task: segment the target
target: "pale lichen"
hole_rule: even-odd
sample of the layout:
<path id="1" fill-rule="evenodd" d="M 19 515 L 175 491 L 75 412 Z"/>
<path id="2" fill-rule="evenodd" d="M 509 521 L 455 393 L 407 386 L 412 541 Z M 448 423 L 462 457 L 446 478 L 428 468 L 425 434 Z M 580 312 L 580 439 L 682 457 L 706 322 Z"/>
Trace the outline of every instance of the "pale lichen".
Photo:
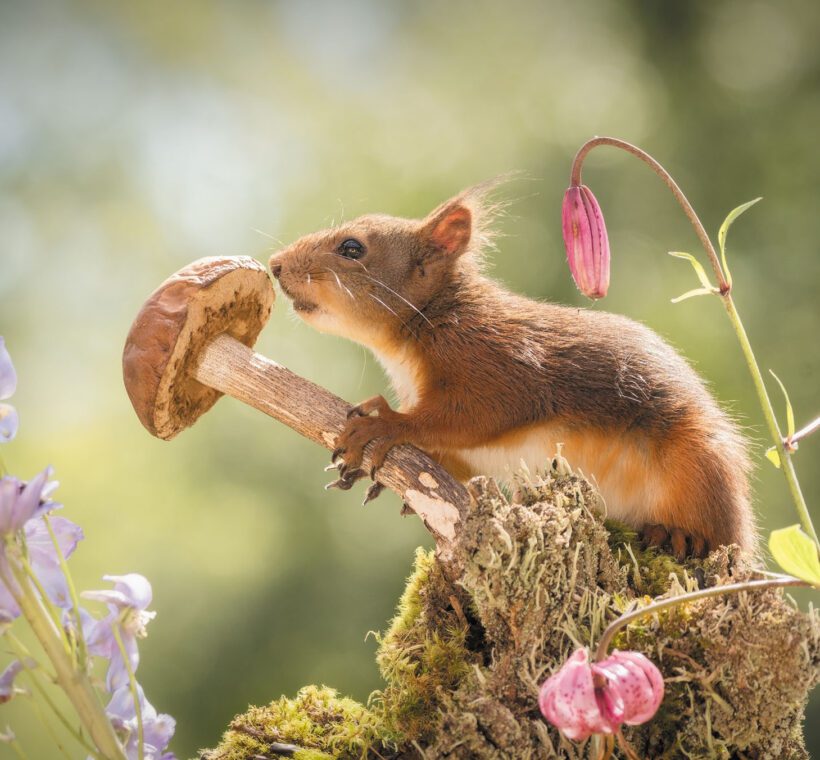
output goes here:
<path id="1" fill-rule="evenodd" d="M 390 627 L 380 638 L 378 661 L 386 684 L 366 706 L 336 696 L 332 690 L 307 687 L 293 700 L 282 699 L 237 717 L 218 748 L 203 755 L 211 760 L 249 760 L 255 757 L 277 757 L 274 743 L 298 745 L 297 758 L 442 758 L 449 760 L 556 757 L 577 760 L 589 756 L 590 746 L 567 741 L 541 719 L 537 709 L 537 687 L 578 646 L 594 642 L 608 622 L 631 603 L 644 603 L 656 596 L 748 578 L 754 571 L 737 549 L 725 546 L 702 561 L 679 563 L 657 550 L 643 548 L 632 529 L 600 519 L 600 500 L 592 487 L 558 456 L 545 473 L 521 476 L 511 495 L 505 495 L 494 482 L 480 477 L 469 484 L 474 503 L 458 535 L 456 563 L 465 569 L 457 584 L 448 583 L 432 553 L 418 551 L 415 566 Z M 656 717 L 644 726 L 626 728 L 625 735 L 642 758 L 806 758 L 801 724 L 808 692 L 820 679 L 820 619 L 814 609 L 804 614 L 779 590 L 709 598 L 636 621 L 616 637 L 615 646 L 641 651 L 659 665 L 666 679 L 667 694 Z"/>

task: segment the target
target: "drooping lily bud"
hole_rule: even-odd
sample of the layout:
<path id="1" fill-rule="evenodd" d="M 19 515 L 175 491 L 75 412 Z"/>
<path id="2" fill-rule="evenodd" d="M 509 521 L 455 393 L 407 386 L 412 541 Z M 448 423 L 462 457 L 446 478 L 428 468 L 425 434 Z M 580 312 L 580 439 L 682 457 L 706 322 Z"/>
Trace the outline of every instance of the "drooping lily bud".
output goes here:
<path id="1" fill-rule="evenodd" d="M 581 293 L 596 300 L 605 296 L 609 285 L 610 263 L 610 249 L 604 220 L 599 204 L 590 189 L 584 185 L 573 185 L 565 192 L 562 208 L 562 229 L 569 265 L 574 280 Z"/>
<path id="2" fill-rule="evenodd" d="M 575 651 L 566 663 L 541 686 L 539 697 L 539 706 L 544 717 L 570 739 L 584 740 L 593 734 L 611 735 L 616 733 L 622 724 L 635 725 L 646 722 L 655 714 L 663 697 L 664 689 L 663 678 L 654 664 L 641 654 L 633 652 L 616 652 L 598 663 L 590 663 L 587 650 L 583 648 Z"/>

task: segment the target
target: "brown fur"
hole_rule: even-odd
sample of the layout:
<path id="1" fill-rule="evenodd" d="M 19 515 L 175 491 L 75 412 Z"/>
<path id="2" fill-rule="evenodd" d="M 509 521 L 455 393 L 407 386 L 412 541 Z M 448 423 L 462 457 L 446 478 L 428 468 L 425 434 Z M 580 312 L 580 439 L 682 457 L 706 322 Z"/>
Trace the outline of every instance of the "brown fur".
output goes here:
<path id="1" fill-rule="evenodd" d="M 641 527 L 661 524 L 671 532 L 675 549 L 681 550 L 681 533 L 690 536 L 693 550 L 733 542 L 753 549 L 755 538 L 749 503 L 748 461 L 744 439 L 685 360 L 651 330 L 623 316 L 536 302 L 508 292 L 481 273 L 480 256 L 489 239 L 487 185 L 463 192 L 418 221 L 371 215 L 303 238 L 271 258 L 271 266 L 301 317 L 319 329 L 347 337 L 371 347 L 387 368 L 402 402 L 401 411 L 392 411 L 380 396 L 358 407 L 339 441 L 343 477 L 360 467 L 364 446 L 373 441 L 376 468 L 392 446 L 408 441 L 431 453 L 463 479 L 486 466 L 515 467 L 519 453 L 531 468 L 543 466 L 560 442 L 568 459 L 598 483 L 612 515 Z M 351 237 L 365 245 L 365 253 L 358 261 L 340 256 L 339 245 Z"/>

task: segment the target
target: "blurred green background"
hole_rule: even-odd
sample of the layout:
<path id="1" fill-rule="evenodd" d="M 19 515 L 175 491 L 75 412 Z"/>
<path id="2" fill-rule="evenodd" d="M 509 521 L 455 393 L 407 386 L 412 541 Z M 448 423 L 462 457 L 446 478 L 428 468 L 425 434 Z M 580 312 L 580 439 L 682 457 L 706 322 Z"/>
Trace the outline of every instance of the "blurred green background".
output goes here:
<path id="1" fill-rule="evenodd" d="M 142 301 L 162 279 L 198 256 L 245 253 L 263 260 L 280 245 L 341 218 L 374 211 L 417 217 L 464 186 L 513 169 L 526 174 L 503 191 L 513 202 L 491 272 L 511 288 L 533 297 L 585 306 L 570 280 L 560 235 L 560 206 L 575 149 L 593 134 L 612 134 L 643 145 L 671 170 L 713 232 L 729 209 L 759 194 L 766 198 L 733 228 L 730 243 L 737 302 L 763 367 L 773 367 L 788 386 L 800 423 L 820 411 L 818 320 L 820 212 L 820 5 L 814 0 L 718 0 L 678 3 L 638 0 L 463 2 L 80 2 L 0 3 L 0 325 L 19 372 L 20 433 L 2 452 L 10 471 L 26 478 L 50 462 L 62 484 L 57 494 L 88 537 L 71 561 L 82 588 L 100 587 L 102 573 L 142 572 L 153 581 L 156 618 L 143 645 L 139 676 L 153 705 L 179 719 L 174 748 L 181 758 L 213 744 L 236 712 L 317 681 L 363 700 L 380 683 L 367 630 L 384 628 L 411 566 L 414 547 L 430 542 L 417 520 L 400 518 L 398 500 L 388 494 L 362 510 L 362 486 L 349 493 L 324 492 L 326 452 L 259 414 L 227 399 L 172 444 L 150 438 L 132 412 L 119 375 L 122 341 Z M 611 294 L 602 307 L 648 323 L 682 350 L 759 443 L 766 433 L 736 341 L 716 299 L 697 299 L 672 307 L 668 299 L 696 286 L 690 267 L 665 255 L 666 250 L 697 250 L 696 238 L 670 195 L 646 167 L 624 154 L 601 148 L 587 162 L 585 176 L 605 211 L 613 253 Z M 315 333 L 292 317 L 281 300 L 259 350 L 353 402 L 382 391 L 387 381 L 362 347 Z M 781 476 L 765 461 L 754 478 L 763 530 L 796 522 Z M 22 699 L 0 709 L 34 759 L 55 756 Z M 820 498 L 819 439 L 803 444 L 796 463 L 810 505 Z M 810 742 L 820 756 L 820 700 L 807 720 Z"/>

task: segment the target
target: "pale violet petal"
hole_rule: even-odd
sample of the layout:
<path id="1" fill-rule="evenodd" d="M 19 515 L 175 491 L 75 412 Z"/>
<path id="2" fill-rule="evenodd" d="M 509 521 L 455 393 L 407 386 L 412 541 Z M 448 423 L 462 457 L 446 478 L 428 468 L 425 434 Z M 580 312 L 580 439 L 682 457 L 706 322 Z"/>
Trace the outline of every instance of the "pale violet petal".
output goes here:
<path id="1" fill-rule="evenodd" d="M 134 607 L 141 610 L 146 608 L 150 603 L 152 599 L 152 588 L 150 583 L 143 575 L 136 573 L 131 573 L 123 575 L 107 575 L 103 576 L 104 579 L 115 584 L 115 590 L 124 595 L 129 601 L 128 606 Z"/>
<path id="2" fill-rule="evenodd" d="M 57 560 L 54 544 L 50 532 L 42 519 L 36 519 L 28 522 L 25 529 L 26 541 L 33 562 L 44 560 Z M 82 528 L 68 519 L 60 517 L 51 517 L 49 521 L 61 552 L 64 558 L 69 558 L 75 550 L 78 543 L 85 537 Z"/>
<path id="3" fill-rule="evenodd" d="M 0 534 L 6 534 L 16 532 L 16 528 L 13 524 L 14 510 L 21 487 L 20 481 L 16 477 L 7 476 L 0 479 Z"/>
<path id="4" fill-rule="evenodd" d="M 0 618 L 6 619 L 10 618 L 15 620 L 21 613 L 21 612 L 13 596 L 1 578 L 0 581 Z"/>
<path id="5" fill-rule="evenodd" d="M 16 373 L 8 351 L 6 348 L 4 338 L 0 335 L 0 399 L 7 399 L 13 395 L 16 389 L 17 381 Z"/>
<path id="6" fill-rule="evenodd" d="M 90 621 L 84 621 L 83 626 L 88 649 L 91 654 L 105 658 L 110 659 L 118 649 L 116 641 L 113 635 L 112 626 L 118 617 L 118 613 L 112 613 L 102 620 L 95 620 L 92 617 Z"/>
<path id="7" fill-rule="evenodd" d="M 129 684 L 129 678 L 119 645 L 115 642 L 115 648 L 113 648 L 109 666 L 106 677 L 106 687 L 109 692 L 113 692 L 118 689 Z M 121 640 L 129 660 L 132 671 L 136 672 L 139 664 L 139 654 L 136 637 L 121 629 Z"/>
<path id="8" fill-rule="evenodd" d="M 120 688 L 113 690 L 111 698 L 106 708 L 106 713 L 111 717 L 117 717 L 126 723 L 136 718 L 136 711 L 133 696 L 130 688 L 130 684 L 127 684 Z M 137 695 L 141 711 L 145 710 L 145 699 L 143 690 L 141 685 L 137 684 Z"/>
<path id="9" fill-rule="evenodd" d="M 32 517 L 40 505 L 42 489 L 51 473 L 51 468 L 47 467 L 46 469 L 39 473 L 30 481 L 26 484 L 17 499 L 13 509 L 12 525 L 18 530 L 23 527 L 28 520 Z"/>
<path id="10" fill-rule="evenodd" d="M 144 738 L 145 744 L 154 746 L 157 750 L 162 750 L 167 746 L 174 734 L 176 725 L 176 721 L 170 715 L 164 714 L 160 714 L 147 721 L 143 715 L 144 723 Z"/>
<path id="11" fill-rule="evenodd" d="M 19 425 L 19 417 L 15 408 L 8 404 L 0 403 L 0 443 L 10 442 L 16 435 Z"/>
<path id="12" fill-rule="evenodd" d="M 14 660 L 0 675 L 0 703 L 8 702 L 14 696 L 15 692 L 14 681 L 16 677 L 25 667 L 20 660 Z"/>

